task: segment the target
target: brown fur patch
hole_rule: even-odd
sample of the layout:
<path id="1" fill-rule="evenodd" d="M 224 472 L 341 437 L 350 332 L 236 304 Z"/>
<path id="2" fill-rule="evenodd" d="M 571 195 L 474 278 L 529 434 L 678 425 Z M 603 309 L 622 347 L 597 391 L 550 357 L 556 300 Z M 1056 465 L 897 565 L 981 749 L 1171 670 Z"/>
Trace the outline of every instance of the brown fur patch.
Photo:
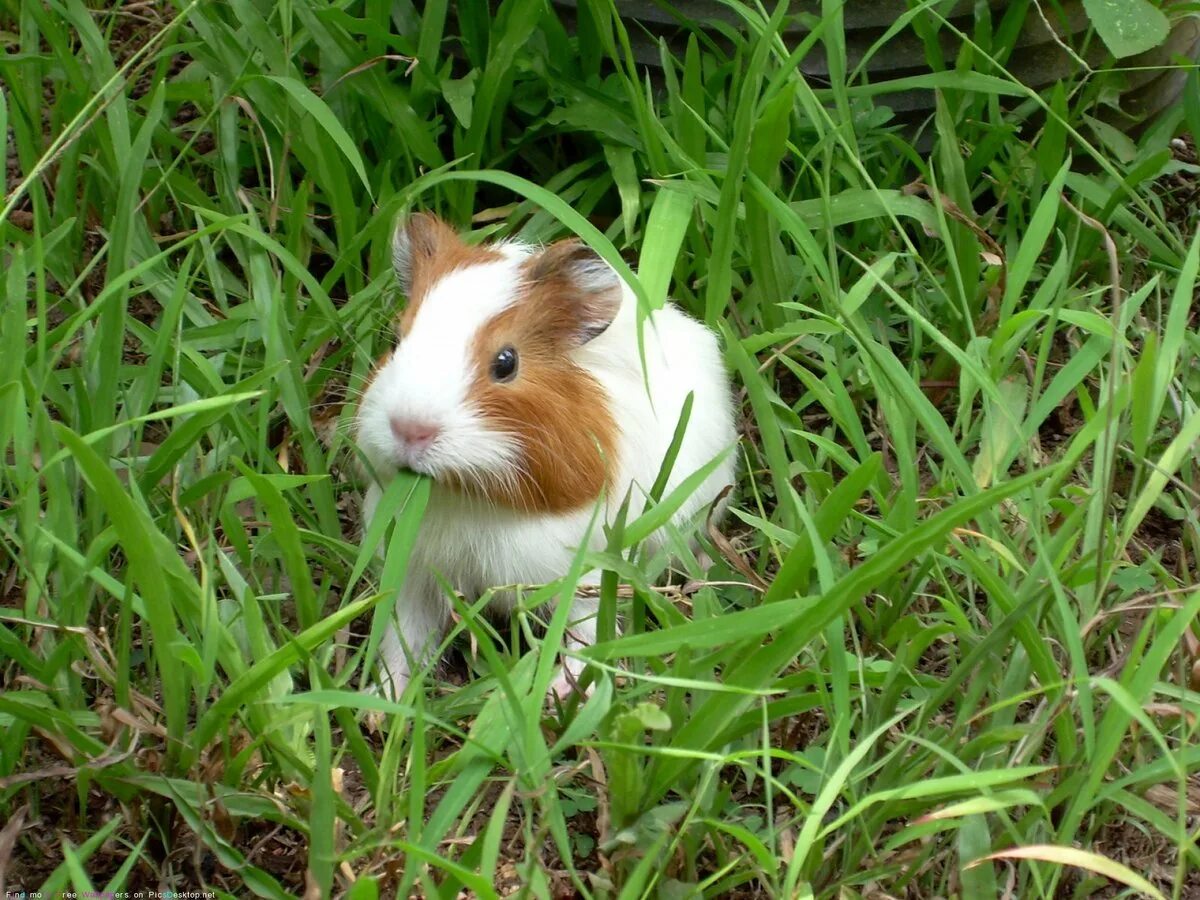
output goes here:
<path id="1" fill-rule="evenodd" d="M 434 285 L 453 271 L 475 265 L 503 260 L 501 253 L 489 247 L 469 245 L 462 241 L 457 232 L 436 215 L 422 212 L 413 215 L 402 227 L 406 242 L 405 267 L 397 266 L 397 272 L 408 297 L 408 303 L 400 315 L 397 326 L 401 337 L 406 336 L 410 330 L 420 305 Z"/>
<path id="2" fill-rule="evenodd" d="M 578 249 L 563 242 L 532 258 L 525 266 L 528 282 L 522 297 L 479 332 L 471 355 L 476 374 L 469 393 L 493 428 L 516 435 L 522 447 L 524 470 L 515 481 L 488 484 L 487 495 L 492 501 L 528 512 L 565 512 L 595 502 L 613 473 L 618 430 L 604 390 L 590 374 L 572 360 L 569 354 L 597 332 L 597 321 L 610 322 L 621 296 L 603 298 L 575 284 L 569 265 L 579 257 Z M 509 383 L 495 383 L 490 376 L 491 362 L 502 347 L 514 346 L 519 359 L 516 377 Z M 556 264 L 548 266 L 547 255 Z"/>
<path id="3" fill-rule="evenodd" d="M 546 324 L 575 346 L 580 346 L 604 331 L 616 315 L 621 301 L 620 283 L 615 273 L 586 245 L 576 239 L 568 239 L 553 244 L 527 261 L 524 266 L 524 274 L 531 287 L 531 300 L 548 320 Z"/>

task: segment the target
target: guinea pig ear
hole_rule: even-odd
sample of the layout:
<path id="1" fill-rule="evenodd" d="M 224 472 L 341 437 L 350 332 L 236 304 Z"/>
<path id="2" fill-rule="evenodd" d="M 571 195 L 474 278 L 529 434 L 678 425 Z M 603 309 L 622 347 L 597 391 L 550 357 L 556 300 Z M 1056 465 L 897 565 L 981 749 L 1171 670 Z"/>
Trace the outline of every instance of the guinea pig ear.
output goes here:
<path id="1" fill-rule="evenodd" d="M 414 283 L 420 280 L 421 270 L 447 248 L 460 242 L 458 235 L 453 229 L 435 214 L 427 212 L 418 212 L 407 219 L 398 221 L 393 235 L 392 250 L 393 265 L 405 295 L 411 297 Z"/>
<path id="2" fill-rule="evenodd" d="M 530 260 L 528 272 L 531 281 L 534 285 L 548 290 L 548 302 L 554 303 L 564 314 L 561 318 L 572 342 L 580 347 L 604 332 L 614 320 L 622 302 L 622 282 L 616 271 L 587 245 L 576 239 L 569 239 L 552 244 Z"/>

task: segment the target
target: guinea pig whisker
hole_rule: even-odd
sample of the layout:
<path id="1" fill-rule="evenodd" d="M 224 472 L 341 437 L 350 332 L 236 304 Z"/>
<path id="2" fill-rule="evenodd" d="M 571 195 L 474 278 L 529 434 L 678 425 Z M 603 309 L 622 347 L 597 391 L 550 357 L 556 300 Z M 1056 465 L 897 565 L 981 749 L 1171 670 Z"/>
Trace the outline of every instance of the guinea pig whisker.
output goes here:
<path id="1" fill-rule="evenodd" d="M 494 473 L 472 467 L 469 471 L 478 492 L 479 498 L 491 504 L 489 477 L 494 479 Z"/>

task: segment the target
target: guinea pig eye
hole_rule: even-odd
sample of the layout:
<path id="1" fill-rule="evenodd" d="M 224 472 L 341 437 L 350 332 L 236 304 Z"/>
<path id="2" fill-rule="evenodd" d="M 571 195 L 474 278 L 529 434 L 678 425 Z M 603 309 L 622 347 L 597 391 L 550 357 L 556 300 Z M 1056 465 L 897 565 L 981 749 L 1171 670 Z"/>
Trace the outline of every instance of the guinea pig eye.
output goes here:
<path id="1" fill-rule="evenodd" d="M 491 376 L 494 381 L 501 383 L 511 381 L 515 376 L 517 370 L 518 358 L 515 348 L 507 346 L 498 351 L 491 364 Z"/>

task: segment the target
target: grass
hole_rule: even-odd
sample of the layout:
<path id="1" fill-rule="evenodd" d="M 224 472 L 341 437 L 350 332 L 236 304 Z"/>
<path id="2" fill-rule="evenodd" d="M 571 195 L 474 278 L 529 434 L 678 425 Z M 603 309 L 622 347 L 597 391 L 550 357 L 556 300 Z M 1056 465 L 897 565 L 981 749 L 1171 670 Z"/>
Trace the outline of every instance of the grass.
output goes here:
<path id="1" fill-rule="evenodd" d="M 944 4 L 924 3 L 910 13 L 938 71 L 914 83 L 939 89 L 925 153 L 847 58 L 834 3 L 805 43 L 781 40 L 782 14 L 734 4 L 743 25 L 718 40 L 684 23 L 653 80 L 633 60 L 627 32 L 604 4 L 582 4 L 577 44 L 543 2 L 407 2 L 45 3 L 7 1 L 0 9 L 0 122 L 7 133 L 0 361 L 0 873 L 9 891 L 208 890 L 223 896 L 565 896 L 976 897 L 1197 896 L 1199 753 L 1196 737 L 1200 530 L 1197 164 L 1193 145 L 1170 140 L 1200 130 L 1200 78 L 1193 68 L 1183 100 L 1134 139 L 1103 124 L 1116 75 L 1098 69 L 1043 96 L 1023 88 L 1003 69 L 1025 2 L 978 26 L 958 59 L 939 60 Z M 722 332 L 744 412 L 743 477 L 707 573 L 691 563 L 680 588 L 657 586 L 666 562 L 636 552 L 651 519 L 612 528 L 603 566 L 601 633 L 622 615 L 626 635 L 594 647 L 595 694 L 553 711 L 541 702 L 564 622 L 536 630 L 543 601 L 571 591 L 579 570 L 527 592 L 512 625 L 490 626 L 464 597 L 449 664 L 398 705 L 359 690 L 429 486 L 397 480 L 385 497 L 395 526 L 361 535 L 349 421 L 397 306 L 387 251 L 394 217 L 415 206 L 437 209 L 481 238 L 512 233 L 542 241 L 575 231 L 632 274 L 645 304 L 672 298 Z M 831 85 L 806 82 L 796 63 L 818 49 L 830 60 Z"/>

